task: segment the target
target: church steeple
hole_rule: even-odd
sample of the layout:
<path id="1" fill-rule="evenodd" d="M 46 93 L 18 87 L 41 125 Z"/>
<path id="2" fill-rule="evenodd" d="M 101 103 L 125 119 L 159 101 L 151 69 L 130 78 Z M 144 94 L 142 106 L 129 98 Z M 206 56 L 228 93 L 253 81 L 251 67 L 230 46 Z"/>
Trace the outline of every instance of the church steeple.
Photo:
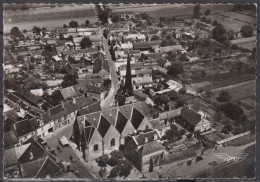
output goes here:
<path id="1" fill-rule="evenodd" d="M 133 95 L 132 80 L 131 70 L 130 59 L 129 53 L 128 52 L 127 62 L 126 75 L 125 80 L 124 93 L 123 91 L 124 95 L 128 96 L 132 96 Z"/>

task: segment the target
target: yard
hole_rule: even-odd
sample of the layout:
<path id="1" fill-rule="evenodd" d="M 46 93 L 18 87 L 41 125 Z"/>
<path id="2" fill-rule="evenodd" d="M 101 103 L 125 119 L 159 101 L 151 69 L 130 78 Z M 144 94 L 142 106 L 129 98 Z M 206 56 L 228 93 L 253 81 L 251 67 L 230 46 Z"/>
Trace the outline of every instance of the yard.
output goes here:
<path id="1" fill-rule="evenodd" d="M 228 146 L 239 146 L 247 144 L 255 141 L 256 137 L 255 134 L 251 134 L 244 136 L 230 141 L 226 143 Z"/>

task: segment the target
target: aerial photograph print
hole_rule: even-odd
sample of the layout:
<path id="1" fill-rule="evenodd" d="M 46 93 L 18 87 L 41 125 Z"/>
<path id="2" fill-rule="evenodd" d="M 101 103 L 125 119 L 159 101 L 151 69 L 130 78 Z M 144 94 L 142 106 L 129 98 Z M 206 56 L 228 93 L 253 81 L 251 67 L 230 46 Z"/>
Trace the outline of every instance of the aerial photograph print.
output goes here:
<path id="1" fill-rule="evenodd" d="M 52 180 L 115 180 L 119 181 L 130 180 L 216 179 L 256 179 L 256 66 L 257 4 L 252 3 L 214 4 L 144 4 L 132 3 L 128 4 L 98 3 L 80 4 L 36 3 L 14 4 L 3 3 L 3 10 L 3 142 L 3 179 L 9 181 L 22 179 L 29 181 L 37 179 Z"/>

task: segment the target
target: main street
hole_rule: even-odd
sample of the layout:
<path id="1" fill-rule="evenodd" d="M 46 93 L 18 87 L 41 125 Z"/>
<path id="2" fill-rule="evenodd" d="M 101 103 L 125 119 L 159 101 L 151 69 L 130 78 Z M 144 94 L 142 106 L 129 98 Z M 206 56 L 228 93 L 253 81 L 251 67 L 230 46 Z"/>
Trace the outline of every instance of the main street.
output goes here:
<path id="1" fill-rule="evenodd" d="M 111 87 L 107 96 L 102 102 L 101 100 L 101 107 L 102 109 L 106 109 L 113 105 L 113 104 L 115 101 L 115 96 L 117 92 L 118 88 L 119 80 L 118 81 L 118 76 L 116 72 L 116 67 L 115 63 L 112 59 L 109 49 L 109 47 L 107 41 L 104 36 L 103 37 L 103 45 L 107 59 L 108 59 L 109 69 L 110 71 Z M 99 32 L 102 33 L 101 35 L 104 35 L 102 30 Z"/>

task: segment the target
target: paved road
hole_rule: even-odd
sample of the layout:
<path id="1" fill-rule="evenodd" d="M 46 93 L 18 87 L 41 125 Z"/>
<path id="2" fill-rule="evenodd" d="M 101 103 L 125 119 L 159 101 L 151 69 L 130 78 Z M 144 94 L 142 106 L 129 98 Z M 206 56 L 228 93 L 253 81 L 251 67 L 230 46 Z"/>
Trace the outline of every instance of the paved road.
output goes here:
<path id="1" fill-rule="evenodd" d="M 54 148 L 55 152 L 57 155 L 58 160 L 63 161 L 70 162 L 72 171 L 73 170 L 78 170 L 79 172 L 79 177 L 82 178 L 90 179 L 94 179 L 93 175 L 89 172 L 90 170 L 84 161 L 81 161 L 74 151 L 71 147 L 71 146 L 62 147 L 59 142 L 58 139 L 59 136 L 65 136 L 68 138 L 70 135 L 71 137 L 72 129 L 72 125 L 68 125 L 56 131 L 51 135 L 50 135 L 43 139 L 45 139 L 49 147 Z M 61 150 L 61 151 L 56 150 L 58 145 Z M 70 156 L 72 156 L 75 161 L 71 161 Z"/>
<path id="2" fill-rule="evenodd" d="M 108 44 L 104 36 L 103 37 L 103 44 L 105 52 L 106 55 L 108 60 L 110 72 L 111 86 L 111 88 L 106 98 L 102 101 L 101 102 L 101 107 L 102 109 L 106 109 L 113 105 L 113 104 L 115 100 L 115 96 L 117 92 L 118 88 L 119 81 L 118 80 L 118 76 L 116 72 L 116 69 L 115 62 L 112 60 L 111 55 L 110 53 Z"/>

